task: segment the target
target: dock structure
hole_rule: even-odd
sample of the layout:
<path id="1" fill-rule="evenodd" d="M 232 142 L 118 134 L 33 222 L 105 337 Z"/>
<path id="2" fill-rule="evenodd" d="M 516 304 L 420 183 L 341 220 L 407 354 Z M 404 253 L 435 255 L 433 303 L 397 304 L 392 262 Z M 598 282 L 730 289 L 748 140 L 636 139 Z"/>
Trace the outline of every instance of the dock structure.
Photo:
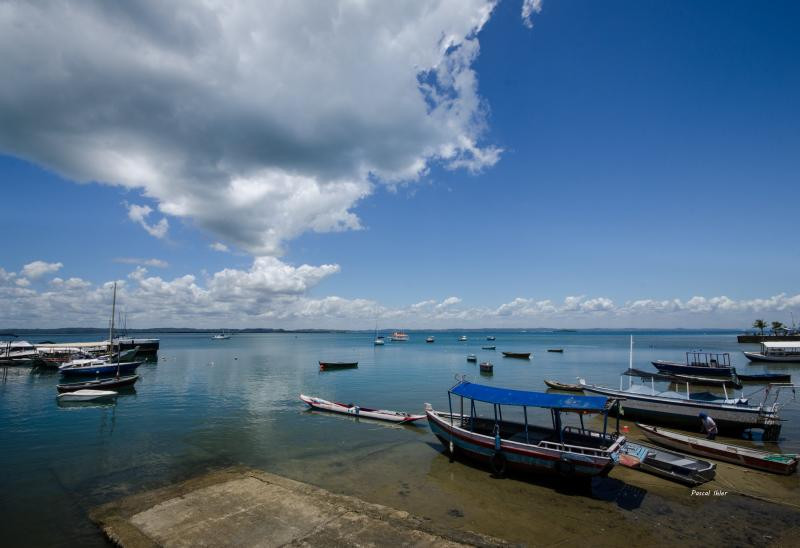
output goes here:
<path id="1" fill-rule="evenodd" d="M 435 524 L 402 511 L 337 494 L 303 483 L 257 470 L 235 468 L 215 472 L 174 485 L 128 497 L 93 509 L 89 517 L 99 525 L 110 540 L 123 547 L 168 546 L 260 546 L 267 547 L 288 545 L 311 546 L 416 546 L 451 548 L 466 546 L 507 546 L 506 541 L 462 530 L 437 530 Z"/>

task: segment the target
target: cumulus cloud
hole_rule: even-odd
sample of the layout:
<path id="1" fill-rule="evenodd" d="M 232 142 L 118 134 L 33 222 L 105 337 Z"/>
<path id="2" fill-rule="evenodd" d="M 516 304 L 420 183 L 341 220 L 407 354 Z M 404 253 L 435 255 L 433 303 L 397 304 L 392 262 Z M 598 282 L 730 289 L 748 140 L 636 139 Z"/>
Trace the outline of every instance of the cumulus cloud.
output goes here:
<path id="1" fill-rule="evenodd" d="M 55 263 L 50 263 L 39 260 L 27 264 L 25 264 L 20 274 L 26 278 L 35 279 L 39 278 L 44 275 L 56 272 L 62 268 L 63 264 L 59 262 Z"/>
<path id="2" fill-rule="evenodd" d="M 529 28 L 533 27 L 532 17 L 534 13 L 539 14 L 542 9 L 542 0 L 523 0 L 522 8 L 521 13 L 523 24 Z"/>
<path id="3" fill-rule="evenodd" d="M 209 247 L 213 250 L 220 252 L 229 252 L 230 250 L 226 244 L 220 242 L 216 242 L 209 245 Z"/>
<path id="4" fill-rule="evenodd" d="M 168 262 L 160 259 L 154 258 L 147 259 L 143 258 L 131 257 L 119 257 L 114 259 L 114 262 L 125 264 L 129 264 L 142 265 L 154 267 L 159 268 L 166 268 L 170 265 Z"/>
<path id="5" fill-rule="evenodd" d="M 128 206 L 128 215 L 131 220 L 139 224 L 151 235 L 160 239 L 166 236 L 169 226 L 168 220 L 165 218 L 160 219 L 156 224 L 150 224 L 147 222 L 147 218 L 153 210 L 152 208 L 146 205 L 140 205 L 132 204 Z"/>
<path id="6" fill-rule="evenodd" d="M 380 182 L 393 183 L 418 180 L 434 162 L 452 169 L 482 170 L 498 161 L 501 150 L 483 142 L 488 107 L 478 93 L 478 78 L 472 66 L 480 51 L 478 33 L 491 16 L 494 0 L 441 0 L 425 2 L 363 2 L 344 0 L 311 3 L 255 0 L 192 2 L 132 2 L 4 2 L 0 11 L 0 150 L 45 166 L 77 182 L 96 181 L 139 190 L 164 215 L 190 219 L 194 224 L 255 255 L 280 255 L 282 243 L 302 233 L 358 229 L 361 223 L 351 209 Z M 163 239 L 169 228 L 167 218 L 149 222 L 150 206 L 131 205 L 128 215 L 154 236 Z M 537 1 L 522 10 L 536 11 Z"/>

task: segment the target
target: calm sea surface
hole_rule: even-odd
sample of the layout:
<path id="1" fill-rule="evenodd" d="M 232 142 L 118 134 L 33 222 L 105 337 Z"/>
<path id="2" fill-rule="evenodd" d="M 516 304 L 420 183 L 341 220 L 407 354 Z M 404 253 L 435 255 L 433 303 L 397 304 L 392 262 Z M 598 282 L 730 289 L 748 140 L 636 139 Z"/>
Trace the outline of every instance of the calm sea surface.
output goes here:
<path id="1" fill-rule="evenodd" d="M 307 411 L 297 397 L 301 393 L 373 407 L 421 412 L 426 401 L 441 409 L 447 408 L 447 392 L 457 374 L 466 374 L 477 383 L 544 391 L 543 378 L 572 382 L 580 375 L 589 381 L 619 387 L 619 373 L 628 366 L 628 332 L 495 332 L 496 342 L 487 342 L 483 333 L 468 333 L 469 342 L 456 342 L 460 332 L 436 332 L 434 345 L 423 342 L 427 333 L 411 332 L 411 342 L 372 346 L 373 334 L 235 334 L 230 340 L 214 341 L 206 334 L 162 334 L 158 361 L 141 366 L 135 392 L 119 396 L 116 403 L 59 405 L 55 398 L 59 374 L 22 368 L 0 369 L 0 503 L 4 545 L 103 545 L 105 540 L 86 517 L 88 508 L 125 495 L 185 478 L 216 467 L 239 464 L 287 474 L 336 490 L 342 488 L 331 475 L 319 473 L 320 464 L 335 458 L 339 467 L 356 466 L 348 456 L 380 462 L 381 454 L 370 449 L 416 442 L 404 453 L 403 464 L 364 468 L 362 481 L 386 484 L 395 475 L 423 474 L 441 458 L 437 441 L 424 424 L 412 427 L 389 426 Z M 740 352 L 756 345 L 738 345 L 734 333 L 638 332 L 635 337 L 634 367 L 651 370 L 651 359 L 683 360 L 686 349 L 728 352 L 739 371 L 763 372 L 766 366 L 750 365 Z M 781 451 L 800 452 L 800 411 L 797 405 L 784 408 Z M 464 357 L 471 352 L 496 364 L 494 376 L 484 377 Z M 357 369 L 319 372 L 317 360 L 360 362 Z M 532 361 L 501 358 L 500 350 L 534 352 Z M 39 334 L 29 340 L 75 341 L 75 336 Z M 800 365 L 782 365 L 768 369 L 800 374 Z M 484 344 L 497 344 L 497 352 L 480 350 Z M 552 347 L 565 348 L 564 355 L 545 352 Z M 745 387 L 745 394 L 758 389 Z"/>

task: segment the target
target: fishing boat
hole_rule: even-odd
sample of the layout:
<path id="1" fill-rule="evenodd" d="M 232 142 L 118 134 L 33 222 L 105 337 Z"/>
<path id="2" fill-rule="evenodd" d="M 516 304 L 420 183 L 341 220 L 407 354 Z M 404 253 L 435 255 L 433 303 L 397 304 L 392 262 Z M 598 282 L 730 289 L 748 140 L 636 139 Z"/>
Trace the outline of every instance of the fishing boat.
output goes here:
<path id="1" fill-rule="evenodd" d="M 462 456 L 488 464 L 495 475 L 502 476 L 509 470 L 542 472 L 569 478 L 600 476 L 605 475 L 612 469 L 620 449 L 625 443 L 625 437 L 616 433 L 607 432 L 609 409 L 616 405 L 616 400 L 604 397 L 552 394 L 495 387 L 468 382 L 462 379 L 448 391 L 448 411 L 437 411 L 427 402 L 425 408 L 431 430 L 451 455 Z M 552 426 L 531 425 L 528 421 L 528 407 L 550 410 Z M 603 431 L 593 431 L 584 427 L 585 414 L 598 414 L 603 416 Z M 503 419 L 503 408 L 512 407 L 522 411 L 523 422 Z M 563 413 L 576 413 L 581 426 L 565 426 L 562 421 Z M 479 415 L 478 408 L 489 411 L 484 415 Z M 454 405 L 458 405 L 458 411 L 454 413 Z"/>
<path id="2" fill-rule="evenodd" d="M 694 430 L 699 428 L 698 414 L 704 412 L 713 418 L 720 430 L 738 436 L 748 429 L 762 429 L 764 441 L 773 441 L 778 439 L 781 428 L 779 413 L 780 405 L 777 400 L 781 384 L 775 387 L 775 400 L 771 404 L 767 402 L 771 389 L 767 388 L 763 402 L 757 405 L 750 404 L 747 399 L 722 397 L 706 392 L 690 393 L 690 384 L 686 382 L 686 392 L 666 391 L 656 390 L 653 381 L 650 386 L 633 384 L 626 389 L 615 389 L 589 384 L 583 379 L 578 380 L 586 392 L 625 400 L 620 409 L 626 419 L 661 424 L 671 424 Z"/>
<path id="3" fill-rule="evenodd" d="M 433 336 L 428 336 L 425 340 L 426 343 L 431 343 L 435 342 L 435 340 Z"/>
<path id="4" fill-rule="evenodd" d="M 747 374 L 743 375 L 737 373 L 737 377 L 740 381 L 747 382 L 776 383 L 791 383 L 791 375 L 789 374 L 768 373 L 758 374 Z"/>
<path id="5" fill-rule="evenodd" d="M 469 354 L 466 358 L 467 361 L 470 362 L 476 362 L 477 360 L 477 356 L 474 354 Z"/>
<path id="6" fill-rule="evenodd" d="M 549 380 L 545 379 L 544 382 L 547 386 L 553 389 L 564 391 L 577 392 L 583 392 L 583 387 L 579 385 L 575 384 L 561 383 L 561 382 Z"/>
<path id="7" fill-rule="evenodd" d="M 494 365 L 489 362 L 483 362 L 479 364 L 480 371 L 483 373 L 493 373 L 493 366 Z"/>
<path id="8" fill-rule="evenodd" d="M 390 340 L 394 342 L 405 342 L 409 341 L 409 335 L 408 335 L 402 331 L 394 331 L 390 337 Z"/>
<path id="9" fill-rule="evenodd" d="M 530 357 L 531 353 L 527 353 L 507 352 L 502 352 L 502 353 L 504 357 L 522 359 L 530 359 Z"/>
<path id="10" fill-rule="evenodd" d="M 496 346 L 492 345 L 488 345 L 490 346 L 482 346 L 481 348 L 484 350 L 496 350 Z"/>
<path id="11" fill-rule="evenodd" d="M 92 380 L 83 382 L 78 382 L 58 384 L 57 389 L 58 393 L 72 392 L 85 389 L 103 389 L 122 388 L 132 386 L 139 379 L 139 375 L 130 375 L 128 376 L 112 377 Z"/>
<path id="12" fill-rule="evenodd" d="M 686 352 L 685 363 L 661 360 L 650 362 L 661 372 L 694 375 L 707 377 L 714 376 L 732 377 L 735 373 L 735 369 L 731 366 L 729 353 L 711 353 L 695 351 Z"/>
<path id="13" fill-rule="evenodd" d="M 800 362 L 800 341 L 766 341 L 761 343 L 761 352 L 742 352 L 750 361 L 761 362 Z"/>
<path id="14" fill-rule="evenodd" d="M 661 445 L 689 453 L 742 466 L 772 473 L 788 475 L 794 473 L 797 469 L 799 455 L 773 453 L 696 437 L 644 424 L 637 424 L 647 438 L 651 441 Z"/>
<path id="15" fill-rule="evenodd" d="M 100 399 L 106 399 L 115 397 L 119 394 L 116 391 L 102 390 L 82 389 L 75 391 L 60 393 L 57 397 L 59 401 L 90 401 Z"/>
<path id="16" fill-rule="evenodd" d="M 328 362 L 318 361 L 320 369 L 321 370 L 341 369 L 348 368 L 354 368 L 358 367 L 358 362 Z"/>
<path id="17" fill-rule="evenodd" d="M 677 383 L 684 383 L 689 382 L 695 385 L 704 386 L 723 387 L 741 389 L 742 385 L 737 376 L 729 378 L 700 377 L 691 375 L 673 374 L 645 371 L 637 369 L 628 369 L 621 374 L 625 375 L 634 376 L 648 379 L 651 378 L 655 380 Z"/>
<path id="18" fill-rule="evenodd" d="M 1 343 L 0 350 L 0 365 L 9 365 L 13 366 L 28 365 L 35 365 L 42 362 L 41 357 L 37 351 L 36 347 L 27 341 L 13 341 L 9 340 Z"/>
<path id="19" fill-rule="evenodd" d="M 696 486 L 714 479 L 716 465 L 709 462 L 641 443 L 633 443 L 629 441 L 622 447 L 618 462 L 624 466 L 639 470 L 690 486 Z"/>
<path id="20" fill-rule="evenodd" d="M 547 349 L 547 352 L 554 353 L 563 353 L 565 349 L 561 348 L 554 348 L 552 349 Z"/>
<path id="21" fill-rule="evenodd" d="M 308 396 L 301 394 L 300 399 L 314 409 L 321 410 L 353 416 L 386 421 L 397 423 L 408 424 L 418 420 L 426 418 L 426 415 L 414 415 L 408 413 L 388 410 L 374 409 L 362 407 L 352 404 L 345 404 L 337 402 L 332 402 L 319 398 Z"/>
<path id="22" fill-rule="evenodd" d="M 466 342 L 468 339 L 466 335 L 461 335 L 458 339 L 459 342 Z"/>
<path id="23" fill-rule="evenodd" d="M 231 338 L 231 335 L 226 333 L 223 330 L 223 332 L 216 334 L 210 338 L 214 340 L 227 340 Z"/>
<path id="24" fill-rule="evenodd" d="M 496 337 L 494 336 L 487 336 L 486 339 L 488 341 L 495 341 L 496 339 Z"/>

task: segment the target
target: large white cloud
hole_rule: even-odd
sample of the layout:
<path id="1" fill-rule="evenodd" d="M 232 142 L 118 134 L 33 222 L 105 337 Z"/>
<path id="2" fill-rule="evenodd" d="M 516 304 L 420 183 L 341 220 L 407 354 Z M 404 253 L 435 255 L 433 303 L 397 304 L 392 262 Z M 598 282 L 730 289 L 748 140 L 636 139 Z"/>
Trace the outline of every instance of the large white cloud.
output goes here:
<path id="1" fill-rule="evenodd" d="M 22 268 L 21 275 L 27 278 L 36 279 L 46 274 L 57 272 L 63 266 L 61 262 L 53 263 L 38 260 L 27 264 Z"/>
<path id="2" fill-rule="evenodd" d="M 124 2 L 46 0 L 41 2 L 0 2 L 0 150 L 39 163 L 77 181 L 98 181 L 140 190 L 164 214 L 189 219 L 229 243 L 257 255 L 279 255 L 282 243 L 305 231 L 347 230 L 361 226 L 351 208 L 379 182 L 411 181 L 424 174 L 432 162 L 475 171 L 497 162 L 500 150 L 481 142 L 487 108 L 478 93 L 477 76 L 471 67 L 479 51 L 477 33 L 491 16 L 493 0 L 439 0 L 400 2 L 253 0 L 200 2 L 147 0 Z M 146 219 L 150 211 L 139 208 L 131 213 L 155 237 L 165 236 L 169 225 L 164 217 L 152 225 Z"/>

